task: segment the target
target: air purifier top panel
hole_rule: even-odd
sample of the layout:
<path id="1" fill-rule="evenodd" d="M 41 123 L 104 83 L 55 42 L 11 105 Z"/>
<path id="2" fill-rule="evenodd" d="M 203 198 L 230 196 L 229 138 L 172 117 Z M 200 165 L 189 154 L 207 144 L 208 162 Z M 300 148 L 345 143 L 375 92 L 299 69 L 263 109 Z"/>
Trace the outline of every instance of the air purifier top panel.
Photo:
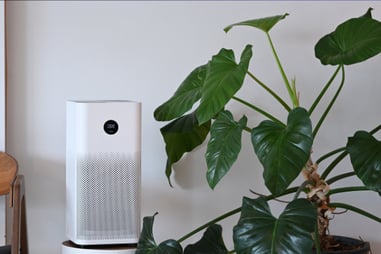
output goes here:
<path id="1" fill-rule="evenodd" d="M 107 152 L 124 151 L 128 153 L 133 153 L 141 149 L 139 140 L 141 136 L 141 103 L 138 102 L 117 100 L 113 101 L 101 100 L 103 101 L 67 101 L 67 115 L 69 123 L 74 123 L 67 126 L 69 135 L 73 143 L 75 143 L 72 147 L 77 154 L 82 152 L 87 153 Z M 125 142 L 120 142 L 122 140 Z"/>

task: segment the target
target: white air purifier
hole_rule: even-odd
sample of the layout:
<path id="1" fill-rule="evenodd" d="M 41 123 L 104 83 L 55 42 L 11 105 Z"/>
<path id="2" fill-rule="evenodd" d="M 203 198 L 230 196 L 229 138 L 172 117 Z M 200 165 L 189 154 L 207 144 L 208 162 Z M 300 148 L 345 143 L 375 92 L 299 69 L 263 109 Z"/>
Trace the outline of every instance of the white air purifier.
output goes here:
<path id="1" fill-rule="evenodd" d="M 141 175 L 141 103 L 128 101 L 67 101 L 66 144 L 66 233 L 69 240 L 78 245 L 137 244 L 140 232 L 140 203 Z"/>

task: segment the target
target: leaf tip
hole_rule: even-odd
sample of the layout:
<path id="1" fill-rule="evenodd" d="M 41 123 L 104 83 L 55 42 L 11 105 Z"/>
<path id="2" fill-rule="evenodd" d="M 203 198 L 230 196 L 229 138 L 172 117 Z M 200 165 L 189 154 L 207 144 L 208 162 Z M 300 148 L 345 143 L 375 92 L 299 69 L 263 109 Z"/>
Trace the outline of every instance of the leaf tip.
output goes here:
<path id="1" fill-rule="evenodd" d="M 172 164 L 168 158 L 167 160 L 166 166 L 166 170 L 165 172 L 168 182 L 169 186 L 172 188 L 174 188 L 171 182 L 172 165 Z"/>
<path id="2" fill-rule="evenodd" d="M 231 30 L 232 26 L 233 25 L 230 25 L 228 26 L 223 29 L 225 33 L 227 33 Z"/>
<path id="3" fill-rule="evenodd" d="M 372 14 L 370 13 L 374 10 L 373 9 L 372 7 L 369 7 L 367 11 L 362 17 L 372 18 Z"/>

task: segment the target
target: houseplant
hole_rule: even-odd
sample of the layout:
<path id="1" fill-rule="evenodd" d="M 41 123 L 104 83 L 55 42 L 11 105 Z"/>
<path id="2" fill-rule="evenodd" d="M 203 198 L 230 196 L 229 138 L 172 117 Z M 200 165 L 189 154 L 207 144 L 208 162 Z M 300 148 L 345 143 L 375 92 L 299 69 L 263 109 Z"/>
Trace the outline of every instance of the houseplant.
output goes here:
<path id="1" fill-rule="evenodd" d="M 252 45 L 247 45 L 243 50 L 237 63 L 232 49 L 221 49 L 209 62 L 194 69 L 181 84 L 172 97 L 157 108 L 153 114 L 157 121 L 171 121 L 160 129 L 166 145 L 167 160 L 166 175 L 170 179 L 173 164 L 180 160 L 184 154 L 193 150 L 207 140 L 207 150 L 205 156 L 207 167 L 206 179 L 212 190 L 230 169 L 240 153 L 242 134 L 248 132 L 256 155 L 263 167 L 263 181 L 271 194 L 254 198 L 243 197 L 242 206 L 205 224 L 178 240 L 168 240 L 156 245 L 152 231 L 155 215 L 144 218 L 137 253 L 290 253 L 310 253 L 314 250 L 317 254 L 330 250 L 332 244 L 342 245 L 333 241 L 337 239 L 328 234 L 330 216 L 337 208 L 343 208 L 363 215 L 377 222 L 381 222 L 381 218 L 351 204 L 331 202 L 331 198 L 334 194 L 358 191 L 374 191 L 381 194 L 381 142 L 373 136 L 381 129 L 381 124 L 368 131 L 359 130 L 347 139 L 347 143 L 332 151 L 327 152 L 319 158 L 313 158 L 312 149 L 321 126 L 329 123 L 325 120 L 341 92 L 345 82 L 345 66 L 363 62 L 381 52 L 381 22 L 372 18 L 370 8 L 364 15 L 344 21 L 332 32 L 321 38 L 315 46 L 315 55 L 323 65 L 332 65 L 336 67 L 331 76 L 308 108 L 300 105 L 299 96 L 295 82 L 286 75 L 269 32 L 274 26 L 287 17 L 287 14 L 239 22 L 225 28 L 226 33 L 237 26 L 247 26 L 262 30 L 267 38 L 290 99 L 291 105 L 278 93 L 256 77 L 249 69 L 250 61 L 252 57 Z M 237 92 L 243 87 L 245 77 L 250 78 L 273 97 L 284 109 L 287 115 L 287 120 L 283 121 L 252 103 L 237 96 Z M 234 250 L 228 251 L 222 238 L 222 227 L 217 222 L 236 213 L 240 213 L 240 218 L 233 230 Z M 235 116 L 227 109 L 232 101 L 237 102 L 266 118 L 255 127 L 249 126 L 247 115 Z M 295 194 L 277 219 L 271 213 L 268 201 L 290 194 Z M 364 185 L 333 188 L 329 186 L 349 177 L 358 177 Z M 206 228 L 205 233 L 198 242 L 187 246 L 184 250 L 180 243 L 190 236 Z M 333 174 L 343 159 L 349 159 L 354 169 L 345 173 Z M 310 119 L 318 105 L 325 109 L 314 125 Z M 330 88 L 335 90 L 333 97 L 328 99 L 327 105 L 323 104 L 323 97 L 327 97 L 327 92 Z M 305 179 L 297 186 L 292 185 L 300 174 Z M 330 161 L 327 167 L 319 168 L 322 161 Z M 337 88 L 333 88 L 335 84 L 334 80 L 338 80 Z"/>

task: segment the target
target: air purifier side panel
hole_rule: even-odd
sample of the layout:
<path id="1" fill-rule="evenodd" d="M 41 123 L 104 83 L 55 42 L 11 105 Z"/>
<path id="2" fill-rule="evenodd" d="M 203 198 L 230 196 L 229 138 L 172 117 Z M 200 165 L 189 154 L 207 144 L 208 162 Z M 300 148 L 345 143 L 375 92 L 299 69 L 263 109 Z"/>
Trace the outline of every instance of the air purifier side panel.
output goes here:
<path id="1" fill-rule="evenodd" d="M 76 238 L 76 234 L 77 222 L 76 218 L 77 202 L 77 179 L 76 168 L 77 162 L 76 158 L 77 148 L 78 147 L 77 143 L 79 139 L 78 131 L 78 126 L 84 122 L 79 116 L 84 115 L 80 112 L 80 108 L 76 108 L 76 104 L 71 103 L 67 103 L 66 106 L 66 235 L 74 239 Z"/>
<path id="2" fill-rule="evenodd" d="M 75 243 L 81 245 L 137 243 L 140 231 L 140 195 L 141 143 L 141 107 L 140 103 L 124 101 L 100 102 L 68 102 L 68 112 L 73 109 L 68 119 L 76 120 L 76 124 L 67 124 L 74 129 L 67 132 L 73 136 L 67 138 L 68 143 L 75 145 L 74 149 L 69 145 L 67 170 L 72 171 L 67 173 L 69 189 L 68 193 L 69 203 L 67 208 L 73 210 L 67 212 L 68 220 L 73 225 L 68 225 L 68 237 Z"/>

